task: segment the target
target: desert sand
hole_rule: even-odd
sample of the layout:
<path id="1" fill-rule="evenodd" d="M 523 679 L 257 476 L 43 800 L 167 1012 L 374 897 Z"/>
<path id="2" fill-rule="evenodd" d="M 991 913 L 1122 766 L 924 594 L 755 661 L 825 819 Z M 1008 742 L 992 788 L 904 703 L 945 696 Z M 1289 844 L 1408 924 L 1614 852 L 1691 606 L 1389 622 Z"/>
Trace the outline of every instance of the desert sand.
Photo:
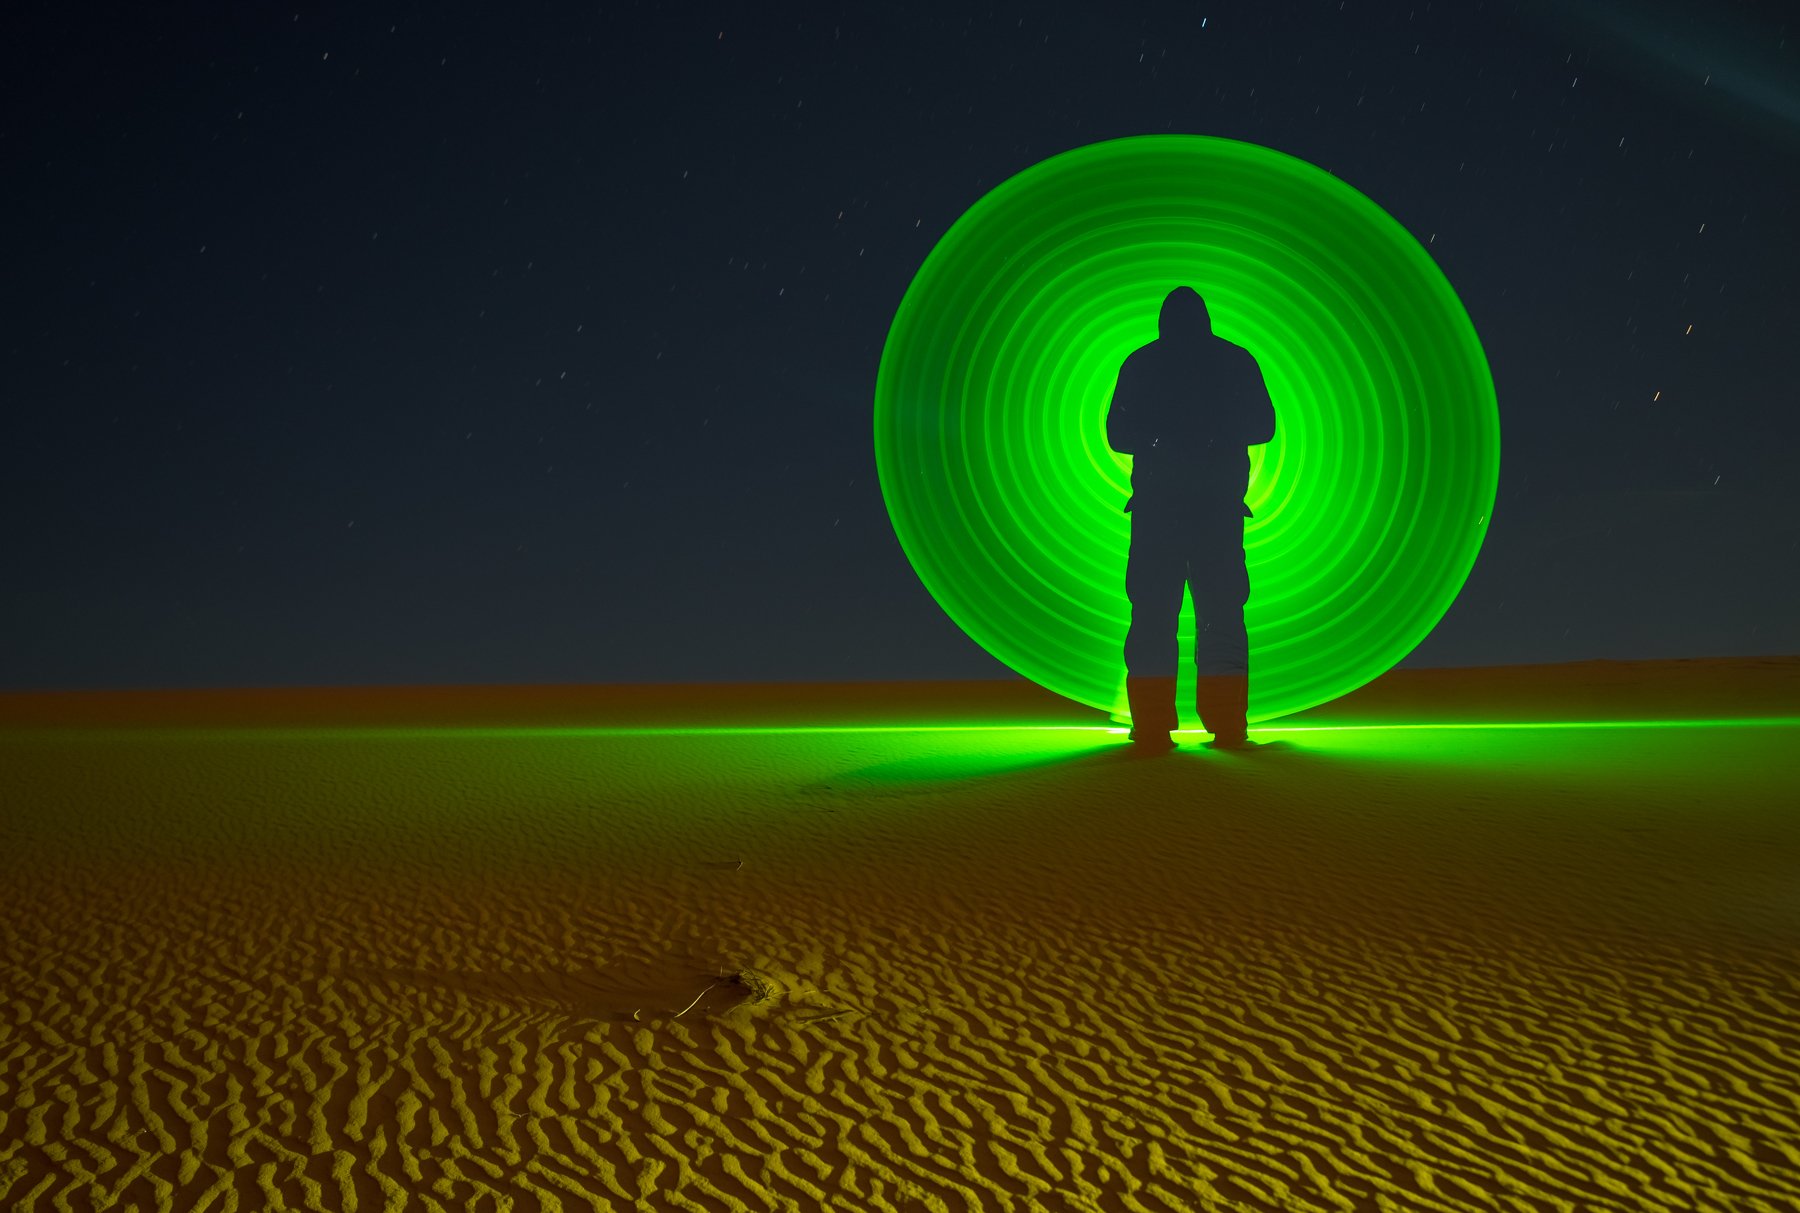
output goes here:
<path id="1" fill-rule="evenodd" d="M 1334 705 L 1252 730 L 1257 749 L 1218 753 L 1190 734 L 1174 755 L 1134 762 L 1112 723 L 1025 685 L 370 689 L 0 695 L 0 1207 L 10 1210 L 1797 1210 L 1800 1193 L 1800 657 L 1397 673 Z"/>

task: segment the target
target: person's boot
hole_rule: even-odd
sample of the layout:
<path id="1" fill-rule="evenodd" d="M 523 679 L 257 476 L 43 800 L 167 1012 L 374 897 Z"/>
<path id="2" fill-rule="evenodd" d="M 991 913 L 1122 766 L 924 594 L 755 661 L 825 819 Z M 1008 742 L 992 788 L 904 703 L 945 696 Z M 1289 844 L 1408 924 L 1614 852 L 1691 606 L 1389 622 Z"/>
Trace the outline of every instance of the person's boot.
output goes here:
<path id="1" fill-rule="evenodd" d="M 1132 724 L 1130 740 L 1143 752 L 1173 749 L 1175 744 L 1169 734 L 1179 726 L 1176 705 L 1176 679 L 1172 677 L 1127 677 L 1127 688 Z"/>
<path id="2" fill-rule="evenodd" d="M 1248 679 L 1246 674 L 1199 676 L 1196 681 L 1196 706 L 1205 729 L 1213 735 L 1213 744 L 1220 748 L 1243 748 L 1248 744 L 1246 727 Z"/>

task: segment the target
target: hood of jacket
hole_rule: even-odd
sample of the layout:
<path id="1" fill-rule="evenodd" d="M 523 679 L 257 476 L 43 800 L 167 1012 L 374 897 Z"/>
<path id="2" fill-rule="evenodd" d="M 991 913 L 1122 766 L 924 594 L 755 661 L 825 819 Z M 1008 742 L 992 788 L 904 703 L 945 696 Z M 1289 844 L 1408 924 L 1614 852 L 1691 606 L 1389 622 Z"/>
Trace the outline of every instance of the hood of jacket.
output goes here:
<path id="1" fill-rule="evenodd" d="M 1159 316 L 1159 339 L 1172 344 L 1195 344 L 1204 341 L 1213 336 L 1209 312 L 1203 299 L 1193 288 L 1184 286 L 1170 291 L 1163 301 Z"/>

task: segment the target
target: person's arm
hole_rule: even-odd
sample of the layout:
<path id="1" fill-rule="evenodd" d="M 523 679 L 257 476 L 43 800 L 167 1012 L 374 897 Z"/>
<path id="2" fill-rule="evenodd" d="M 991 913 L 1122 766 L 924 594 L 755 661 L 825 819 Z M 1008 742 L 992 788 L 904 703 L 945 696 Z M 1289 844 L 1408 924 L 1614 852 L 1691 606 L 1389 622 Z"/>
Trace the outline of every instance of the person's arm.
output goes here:
<path id="1" fill-rule="evenodd" d="M 1132 363 L 1129 357 L 1121 367 L 1115 386 L 1107 418 L 1107 433 L 1109 446 L 1120 454 L 1135 454 L 1142 436 L 1134 404 L 1135 395 Z"/>
<path id="2" fill-rule="evenodd" d="M 1253 356 L 1245 352 L 1248 365 L 1248 377 L 1251 387 L 1249 404 L 1245 417 L 1247 429 L 1245 445 L 1258 445 L 1272 441 L 1276 427 L 1276 416 L 1262 373 Z"/>

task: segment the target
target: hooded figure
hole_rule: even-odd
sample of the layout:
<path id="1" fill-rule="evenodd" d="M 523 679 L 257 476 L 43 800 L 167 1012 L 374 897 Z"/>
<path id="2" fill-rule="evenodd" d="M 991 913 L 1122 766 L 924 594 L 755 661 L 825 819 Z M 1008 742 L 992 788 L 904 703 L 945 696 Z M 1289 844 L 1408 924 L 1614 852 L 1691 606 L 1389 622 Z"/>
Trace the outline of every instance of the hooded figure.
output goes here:
<path id="1" fill-rule="evenodd" d="M 1112 449 L 1133 456 L 1131 545 L 1125 582 L 1132 613 L 1124 652 L 1134 741 L 1149 748 L 1168 748 L 1176 724 L 1175 677 L 1179 659 L 1176 632 L 1183 590 L 1190 587 L 1196 607 L 1197 708 L 1216 745 L 1244 745 L 1248 684 L 1248 643 L 1243 614 L 1250 591 L 1241 538 L 1250 465 L 1247 447 L 1270 441 L 1275 431 L 1275 413 L 1256 361 L 1248 351 L 1214 335 L 1204 300 L 1192 288 L 1180 287 L 1168 293 L 1161 307 L 1158 339 L 1129 355 L 1120 370 L 1106 424 Z"/>

